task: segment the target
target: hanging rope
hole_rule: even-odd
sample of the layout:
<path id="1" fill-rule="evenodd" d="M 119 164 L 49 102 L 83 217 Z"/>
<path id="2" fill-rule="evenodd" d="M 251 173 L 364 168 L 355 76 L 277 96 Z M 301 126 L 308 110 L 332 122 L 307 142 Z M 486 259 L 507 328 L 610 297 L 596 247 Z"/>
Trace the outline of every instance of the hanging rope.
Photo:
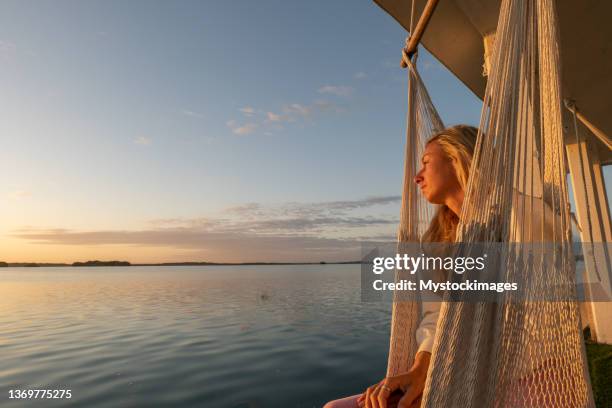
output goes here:
<path id="1" fill-rule="evenodd" d="M 566 107 L 572 114 L 575 142 L 578 152 L 581 184 L 585 189 L 587 184 L 585 170 L 586 169 L 583 157 L 583 149 L 588 149 L 588 145 L 578 127 L 577 109 L 574 102 L 570 100 L 563 100 Z M 586 210 L 585 218 L 587 222 L 586 229 L 587 239 L 583 241 L 583 245 L 588 247 L 591 254 L 596 253 L 595 242 L 593 235 L 593 221 L 591 217 L 592 212 L 591 199 L 587 191 L 581 191 L 584 198 Z M 599 270 L 599 266 L 597 261 L 597 257 L 594 257 L 592 264 L 597 281 L 602 283 L 602 278 Z M 607 247 L 602 248 L 607 254 Z M 605 259 L 609 259 L 608 255 Z M 600 230 L 603 228 L 600 225 Z"/>
<path id="2" fill-rule="evenodd" d="M 507 291 L 497 302 L 468 302 L 464 295 L 442 302 L 428 375 L 421 407 L 593 407 L 575 288 L 575 266 L 571 243 L 571 231 L 561 116 L 560 60 L 554 0 L 502 0 L 495 42 L 476 146 L 457 230 L 458 256 L 502 248 L 507 255 L 498 259 L 498 282 L 519 282 L 526 299 Z M 424 202 L 412 181 L 427 138 L 443 126 L 417 72 L 409 49 L 404 49 L 402 61 L 409 68 L 409 100 L 403 187 L 398 242 L 419 242 L 432 215 L 431 206 Z M 405 372 L 411 365 L 415 350 L 414 334 L 420 320 L 420 300 L 416 296 L 406 302 L 394 302 L 387 376 Z M 454 281 L 463 282 L 467 276 L 452 274 Z M 521 258 L 523 252 L 530 254 L 531 258 Z M 402 278 L 401 271 L 396 271 L 396 279 Z"/>
<path id="3" fill-rule="evenodd" d="M 508 256 L 500 257 L 498 281 L 519 282 L 528 297 L 519 299 L 513 292 L 505 292 L 500 301 L 495 303 L 446 302 L 442 305 L 423 402 L 424 407 L 593 407 L 575 290 L 575 266 L 572 247 L 561 116 L 560 62 L 554 2 L 550 0 L 502 0 L 490 74 L 485 95 L 478 138 L 457 233 L 457 241 L 462 243 L 459 255 L 472 253 L 478 245 L 486 252 L 501 246 Z M 529 263 L 519 256 L 523 253 L 532 253 Z"/>
<path id="4" fill-rule="evenodd" d="M 434 209 L 417 190 L 417 186 L 412 182 L 418 171 L 418 165 L 425 148 L 426 141 L 435 133 L 443 129 L 443 124 L 424 85 L 416 67 L 417 53 L 409 54 L 409 45 L 414 32 L 415 1 L 412 0 L 412 8 L 410 34 L 402 51 L 402 65 L 408 68 L 408 105 L 404 165 L 404 172 L 400 213 L 400 221 L 397 237 L 397 253 L 402 252 L 402 244 L 409 242 L 419 242 L 427 227 L 425 220 L 431 219 Z M 422 308 L 418 293 L 394 297 L 391 322 L 391 331 L 387 372 L 387 376 L 394 376 L 409 370 L 417 350 L 417 343 L 415 334 L 421 319 Z M 395 277 L 396 283 L 408 278 L 406 270 L 396 270 Z"/>

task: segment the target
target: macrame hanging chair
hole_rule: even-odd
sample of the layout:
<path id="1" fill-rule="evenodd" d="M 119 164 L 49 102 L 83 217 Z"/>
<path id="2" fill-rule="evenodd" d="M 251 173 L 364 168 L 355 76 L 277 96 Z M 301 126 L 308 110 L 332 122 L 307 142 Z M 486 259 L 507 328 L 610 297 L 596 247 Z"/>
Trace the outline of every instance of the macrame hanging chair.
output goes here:
<path id="1" fill-rule="evenodd" d="M 510 252 L 518 244 L 542 247 L 529 262 L 521 262 L 512 256 L 501 258 L 499 268 L 506 282 L 521 282 L 533 296 L 528 299 L 514 299 L 511 292 L 495 302 L 470 302 L 445 298 L 441 306 L 427 380 L 422 398 L 422 407 L 594 407 L 581 330 L 579 310 L 575 290 L 575 263 L 573 254 L 561 116 L 560 61 L 554 0 L 503 0 L 500 13 L 477 140 L 455 242 L 467 253 L 479 244 L 479 249 L 503 245 Z M 403 192 L 397 244 L 420 241 L 435 209 L 421 197 L 413 181 L 426 141 L 443 126 L 416 68 L 416 60 L 404 51 L 404 62 L 409 72 L 409 94 Z M 415 333 L 421 319 L 421 302 L 417 293 L 411 298 L 396 298 L 393 303 L 387 377 L 409 371 L 417 348 Z M 405 279 L 405 271 L 397 270 L 395 280 Z M 454 279 L 470 278 L 458 274 Z"/>

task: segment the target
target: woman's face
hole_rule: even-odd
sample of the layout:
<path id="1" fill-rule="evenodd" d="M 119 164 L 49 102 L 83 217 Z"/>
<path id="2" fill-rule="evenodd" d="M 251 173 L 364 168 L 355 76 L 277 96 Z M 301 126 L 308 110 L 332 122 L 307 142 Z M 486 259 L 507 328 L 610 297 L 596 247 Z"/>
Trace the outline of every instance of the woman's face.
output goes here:
<path id="1" fill-rule="evenodd" d="M 413 180 L 420 188 L 422 193 L 427 200 L 434 204 L 445 204 L 447 197 L 457 193 L 461 188 L 454 169 L 452 160 L 445 153 L 440 145 L 435 140 L 427 144 L 422 159 L 422 167 Z"/>

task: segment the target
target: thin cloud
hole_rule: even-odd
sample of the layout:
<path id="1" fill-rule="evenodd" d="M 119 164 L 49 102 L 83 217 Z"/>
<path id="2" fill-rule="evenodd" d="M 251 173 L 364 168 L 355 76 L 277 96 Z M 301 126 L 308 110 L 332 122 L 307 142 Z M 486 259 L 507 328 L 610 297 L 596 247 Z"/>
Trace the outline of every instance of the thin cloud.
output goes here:
<path id="1" fill-rule="evenodd" d="M 318 92 L 322 94 L 332 94 L 337 96 L 346 97 L 350 96 L 353 92 L 353 88 L 345 86 L 339 86 L 325 85 L 318 89 Z"/>
<path id="2" fill-rule="evenodd" d="M 32 194 L 28 191 L 22 190 L 14 190 L 16 191 L 9 192 L 7 196 L 8 196 L 9 199 L 14 200 L 19 200 L 30 197 L 31 195 Z"/>
<path id="3" fill-rule="evenodd" d="M 205 260 L 222 262 L 227 260 L 240 261 L 268 262 L 334 260 L 355 260 L 360 258 L 362 245 L 367 241 L 379 240 L 380 234 L 373 235 L 371 240 L 361 234 L 358 238 L 342 238 L 280 233 L 272 234 L 264 234 L 251 231 L 236 231 L 220 232 L 191 228 L 164 228 L 133 231 L 119 230 L 91 231 L 59 230 L 33 230 L 13 234 L 14 237 L 26 240 L 33 244 L 77 246 L 91 246 L 122 245 L 138 247 L 149 247 L 170 248 L 182 251 L 191 251 L 194 257 L 201 253 Z M 392 239 L 392 234 L 386 236 Z"/>
<path id="4" fill-rule="evenodd" d="M 395 225 L 398 221 L 394 218 L 384 218 L 369 216 L 363 217 L 340 217 L 342 218 L 330 217 L 302 218 L 274 219 L 253 222 L 251 223 L 244 223 L 244 226 L 253 231 L 259 231 L 278 232 L 282 231 L 289 232 L 323 232 L 328 228 L 357 228 L 375 225 Z"/>
<path id="5" fill-rule="evenodd" d="M 332 102 L 324 100 L 316 100 L 313 105 L 316 111 L 319 112 L 343 113 L 347 111 L 347 109 L 336 104 Z"/>
<path id="6" fill-rule="evenodd" d="M 316 217 L 323 217 L 329 215 L 336 217 L 341 217 L 354 210 L 399 203 L 402 196 L 394 195 L 392 196 L 376 196 L 355 200 L 330 201 L 307 203 L 290 202 L 277 205 L 271 205 L 265 206 L 258 203 L 249 203 L 238 206 L 229 207 L 223 210 L 225 214 L 238 216 L 244 219 L 260 219 L 264 218 L 269 219 L 281 217 L 295 218 Z"/>
<path id="7" fill-rule="evenodd" d="M 267 117 L 270 122 L 278 122 L 282 120 L 282 115 L 276 114 L 272 112 L 267 112 Z"/>
<path id="8" fill-rule="evenodd" d="M 298 103 L 294 103 L 292 104 L 286 105 L 283 107 L 283 111 L 288 114 L 299 115 L 305 117 L 309 116 L 312 112 L 311 108 Z"/>
<path id="9" fill-rule="evenodd" d="M 150 138 L 143 136 L 138 136 L 134 141 L 135 144 L 140 145 L 146 146 L 150 145 L 152 141 Z"/>
<path id="10" fill-rule="evenodd" d="M 232 255 L 226 253 L 231 250 L 242 255 L 246 261 L 291 261 L 310 260 L 314 257 L 344 259 L 358 259 L 363 241 L 373 240 L 378 241 L 381 237 L 393 240 L 395 227 L 399 221 L 396 215 L 390 216 L 363 215 L 349 214 L 353 210 L 398 203 L 401 198 L 397 196 L 381 196 L 354 200 L 307 203 L 284 203 L 273 206 L 254 202 L 226 208 L 218 217 L 183 218 L 168 218 L 152 220 L 149 228 L 138 230 L 118 230 L 80 231 L 57 228 L 49 229 L 23 228 L 12 232 L 12 236 L 37 244 L 62 245 L 125 245 L 175 248 L 181 250 L 204 251 L 229 260 Z"/>
<path id="11" fill-rule="evenodd" d="M 121 230 L 93 231 L 53 230 L 43 230 L 20 233 L 13 235 L 37 244 L 80 246 L 120 245 L 171 248 L 184 251 L 190 251 L 190 260 L 197 259 L 221 262 L 228 260 L 235 262 L 309 262 L 322 260 L 335 261 L 360 259 L 363 240 L 352 239 L 326 238 L 310 236 L 262 235 L 245 232 L 215 232 L 191 229 L 157 229 L 155 230 L 127 231 Z"/>
<path id="12" fill-rule="evenodd" d="M 311 105 L 304 105 L 296 103 L 283 106 L 284 118 L 285 121 L 295 121 L 298 119 L 308 119 L 317 114 L 330 112 L 335 113 L 345 112 L 346 109 L 332 102 L 323 99 L 314 101 Z"/>
<path id="13" fill-rule="evenodd" d="M 37 57 L 37 53 L 32 50 L 16 44 L 10 41 L 4 40 L 0 40 L 0 58 L 7 60 L 14 58 L 26 56 L 29 57 Z"/>
<path id="14" fill-rule="evenodd" d="M 250 134 L 254 132 L 258 125 L 254 123 L 248 123 L 234 129 L 233 128 L 233 132 L 238 135 L 246 135 Z"/>
<path id="15" fill-rule="evenodd" d="M 227 127 L 236 135 L 247 135 L 253 133 L 257 128 L 259 124 L 251 122 L 243 124 L 238 124 L 238 122 L 234 120 L 229 120 L 231 121 L 226 122 Z"/>
<path id="16" fill-rule="evenodd" d="M 254 202 L 248 203 L 236 206 L 231 206 L 224 209 L 224 212 L 229 213 L 242 214 L 253 215 L 257 212 L 265 208 L 261 204 Z"/>
<path id="17" fill-rule="evenodd" d="M 400 67 L 400 60 L 399 57 L 397 61 L 392 61 L 388 59 L 382 61 L 381 64 L 384 68 L 391 69 L 396 69 Z"/>
<path id="18" fill-rule="evenodd" d="M 353 78 L 359 80 L 367 78 L 367 74 L 364 72 L 358 72 L 353 75 Z"/>
<path id="19" fill-rule="evenodd" d="M 239 110 L 248 117 L 245 122 L 232 119 L 226 122 L 226 126 L 235 134 L 240 135 L 247 135 L 255 132 L 259 130 L 266 135 L 272 135 L 276 132 L 284 130 L 283 123 L 298 123 L 302 121 L 313 123 L 313 117 L 317 114 L 346 112 L 346 109 L 332 102 L 324 100 L 316 100 L 312 104 L 308 105 L 300 103 L 294 103 L 286 104 L 281 107 L 280 112 L 266 111 L 258 110 L 249 106 Z"/>
<path id="20" fill-rule="evenodd" d="M 250 106 L 246 106 L 248 107 L 241 108 L 240 111 L 241 112 L 246 116 L 248 117 L 252 117 L 256 112 L 254 108 Z"/>
<path id="21" fill-rule="evenodd" d="M 0 57 L 3 58 L 8 59 L 13 56 L 17 54 L 17 48 L 15 44 L 11 42 L 2 40 L 0 40 Z"/>
<path id="22" fill-rule="evenodd" d="M 183 115 L 198 118 L 203 118 L 204 116 L 203 114 L 189 110 L 182 110 L 181 112 Z"/>
<path id="23" fill-rule="evenodd" d="M 0 51 L 3 52 L 12 52 L 16 51 L 17 48 L 15 44 L 11 42 L 7 41 L 0 40 Z"/>
<path id="24" fill-rule="evenodd" d="M 196 218 L 163 218 L 150 220 L 148 223 L 151 226 L 157 228 L 165 228 L 171 227 L 179 228 L 177 227 L 186 228 L 208 228 L 216 226 L 216 220 L 204 217 L 198 217 Z"/>

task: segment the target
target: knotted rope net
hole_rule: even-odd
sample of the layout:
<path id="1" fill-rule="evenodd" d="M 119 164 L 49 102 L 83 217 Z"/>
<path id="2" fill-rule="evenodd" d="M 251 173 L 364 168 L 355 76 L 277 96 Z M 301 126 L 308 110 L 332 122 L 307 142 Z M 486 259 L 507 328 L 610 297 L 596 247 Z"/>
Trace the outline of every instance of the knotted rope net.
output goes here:
<path id="1" fill-rule="evenodd" d="M 402 200 L 400 214 L 400 224 L 398 230 L 398 253 L 402 251 L 402 243 L 419 242 L 428 226 L 428 221 L 432 218 L 435 208 L 422 196 L 413 180 L 419 170 L 420 159 L 423 154 L 427 140 L 436 133 L 441 131 L 444 127 L 418 72 L 416 66 L 410 59 L 404 50 L 404 60 L 408 66 L 409 78 L 408 110 Z M 421 312 L 421 302 L 417 293 L 399 295 L 396 291 L 394 295 L 391 326 L 390 349 L 387 370 L 387 376 L 391 376 L 408 371 L 414 358 L 417 348 L 415 333 L 419 323 Z M 399 282 L 410 277 L 408 270 L 396 270 L 395 280 Z"/>
<path id="2" fill-rule="evenodd" d="M 575 286 L 575 262 L 573 253 L 562 129 L 560 67 L 557 21 L 554 0 L 502 0 L 492 59 L 476 145 L 456 237 L 455 256 L 470 254 L 474 251 L 501 250 L 504 255 L 497 258 L 500 281 L 519 282 L 523 289 L 520 295 L 506 291 L 493 302 L 469 301 L 462 295 L 451 298 L 447 292 L 440 311 L 429 370 L 421 407 L 593 407 Z M 413 182 L 426 139 L 444 127 L 412 62 L 405 57 L 409 70 L 409 105 L 403 187 L 398 243 L 420 241 L 435 209 L 424 201 Z M 411 367 L 416 349 L 415 333 L 420 321 L 420 299 L 417 293 L 410 299 L 394 300 L 387 376 L 406 372 Z M 396 280 L 403 279 L 403 271 L 397 270 Z M 467 276 L 457 275 L 451 279 L 465 280 Z"/>

